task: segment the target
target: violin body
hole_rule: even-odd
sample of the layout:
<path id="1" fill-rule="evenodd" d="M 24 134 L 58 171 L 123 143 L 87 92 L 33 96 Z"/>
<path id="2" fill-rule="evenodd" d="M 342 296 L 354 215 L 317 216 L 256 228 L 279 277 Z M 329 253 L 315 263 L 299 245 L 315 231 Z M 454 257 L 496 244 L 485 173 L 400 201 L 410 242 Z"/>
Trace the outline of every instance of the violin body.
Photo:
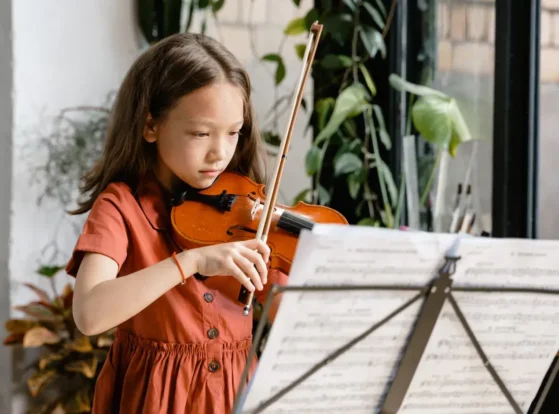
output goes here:
<path id="1" fill-rule="evenodd" d="M 179 195 L 171 212 L 171 218 L 175 240 L 183 250 L 211 245 L 255 238 L 266 198 L 265 185 L 256 183 L 246 176 L 232 172 L 223 172 L 210 187 L 204 190 L 187 190 Z M 299 202 L 294 206 L 275 204 L 271 210 L 272 218 L 266 242 L 271 249 L 270 264 L 272 269 L 278 269 L 284 273 L 289 274 L 296 249 L 300 232 L 304 229 L 310 230 L 315 223 L 349 224 L 344 216 L 329 207 L 313 205 Z"/>

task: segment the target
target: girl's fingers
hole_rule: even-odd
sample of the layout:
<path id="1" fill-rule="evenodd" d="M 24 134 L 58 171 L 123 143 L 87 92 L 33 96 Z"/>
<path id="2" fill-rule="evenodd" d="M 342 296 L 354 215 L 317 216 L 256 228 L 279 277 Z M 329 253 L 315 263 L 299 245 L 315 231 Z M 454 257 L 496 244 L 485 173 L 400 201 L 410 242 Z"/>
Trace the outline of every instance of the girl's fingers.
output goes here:
<path id="1" fill-rule="evenodd" d="M 265 243 L 259 240 L 255 239 L 251 239 L 243 242 L 242 243 L 243 246 L 248 248 L 252 250 L 256 250 L 261 254 L 264 259 L 265 262 L 269 262 L 270 250 L 269 246 Z"/>
<path id="2" fill-rule="evenodd" d="M 267 274 L 268 270 L 265 262 L 261 255 L 257 252 L 243 246 L 241 253 L 244 256 L 255 266 L 260 276 L 260 278 L 263 284 L 267 283 Z"/>
<path id="3" fill-rule="evenodd" d="M 253 263 L 246 257 L 240 252 L 234 259 L 235 264 L 239 267 L 242 272 L 251 279 L 253 284 L 258 290 L 262 290 L 263 288 L 262 282 L 260 276 Z M 262 260 L 257 253 L 248 250 L 248 252 L 252 253 L 256 256 Z"/>
<path id="4" fill-rule="evenodd" d="M 248 289 L 248 291 L 253 292 L 255 289 L 254 285 L 252 284 L 250 279 L 237 265 L 233 259 L 232 262 L 230 266 L 230 272 L 232 276 L 236 279 Z"/>

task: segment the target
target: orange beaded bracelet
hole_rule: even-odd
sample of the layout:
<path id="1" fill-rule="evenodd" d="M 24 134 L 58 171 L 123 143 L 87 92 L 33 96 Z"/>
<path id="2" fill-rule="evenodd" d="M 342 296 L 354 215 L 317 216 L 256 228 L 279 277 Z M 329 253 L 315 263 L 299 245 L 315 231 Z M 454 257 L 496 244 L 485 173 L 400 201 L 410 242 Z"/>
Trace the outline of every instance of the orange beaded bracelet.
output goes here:
<path id="1" fill-rule="evenodd" d="M 186 278 L 182 268 L 176 256 L 176 252 L 173 252 L 172 257 L 173 257 L 181 275 L 182 279 L 181 285 L 184 285 L 186 281 Z"/>

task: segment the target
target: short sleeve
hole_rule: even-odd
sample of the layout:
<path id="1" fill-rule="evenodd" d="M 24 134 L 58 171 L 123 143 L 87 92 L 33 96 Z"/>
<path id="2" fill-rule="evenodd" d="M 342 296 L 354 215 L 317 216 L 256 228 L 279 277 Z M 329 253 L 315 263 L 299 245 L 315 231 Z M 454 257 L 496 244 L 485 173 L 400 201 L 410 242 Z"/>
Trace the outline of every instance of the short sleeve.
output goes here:
<path id="1" fill-rule="evenodd" d="M 75 246 L 71 257 L 66 268 L 66 272 L 71 276 L 75 277 L 77 273 L 82 260 L 86 252 L 98 253 L 109 257 L 115 261 L 118 265 L 119 271 L 127 256 L 128 246 L 128 233 L 125 221 L 122 212 L 122 208 L 125 203 L 125 190 L 115 184 L 110 184 L 107 188 L 97 199 L 94 203 Z"/>
<path id="2" fill-rule="evenodd" d="M 268 274 L 268 280 L 262 291 L 255 290 L 254 296 L 259 303 L 264 304 L 271 288 L 274 284 L 278 285 L 283 286 L 287 285 L 288 281 L 288 276 L 282 272 L 278 270 L 271 270 Z"/>

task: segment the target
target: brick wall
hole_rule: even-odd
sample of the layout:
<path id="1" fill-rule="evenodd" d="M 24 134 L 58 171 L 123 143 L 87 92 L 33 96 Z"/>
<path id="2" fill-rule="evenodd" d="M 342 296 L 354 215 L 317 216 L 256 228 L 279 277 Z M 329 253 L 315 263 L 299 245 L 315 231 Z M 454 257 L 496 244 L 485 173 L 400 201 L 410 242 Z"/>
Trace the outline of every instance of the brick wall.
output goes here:
<path id="1" fill-rule="evenodd" d="M 438 46 L 439 54 L 438 68 L 442 71 L 456 71 L 464 73 L 474 73 L 480 75 L 489 75 L 493 74 L 494 56 L 495 6 L 494 0 L 440 0 L 438 13 L 439 35 L 439 42 Z M 542 0 L 541 31 L 541 83 L 559 83 L 559 0 Z"/>

